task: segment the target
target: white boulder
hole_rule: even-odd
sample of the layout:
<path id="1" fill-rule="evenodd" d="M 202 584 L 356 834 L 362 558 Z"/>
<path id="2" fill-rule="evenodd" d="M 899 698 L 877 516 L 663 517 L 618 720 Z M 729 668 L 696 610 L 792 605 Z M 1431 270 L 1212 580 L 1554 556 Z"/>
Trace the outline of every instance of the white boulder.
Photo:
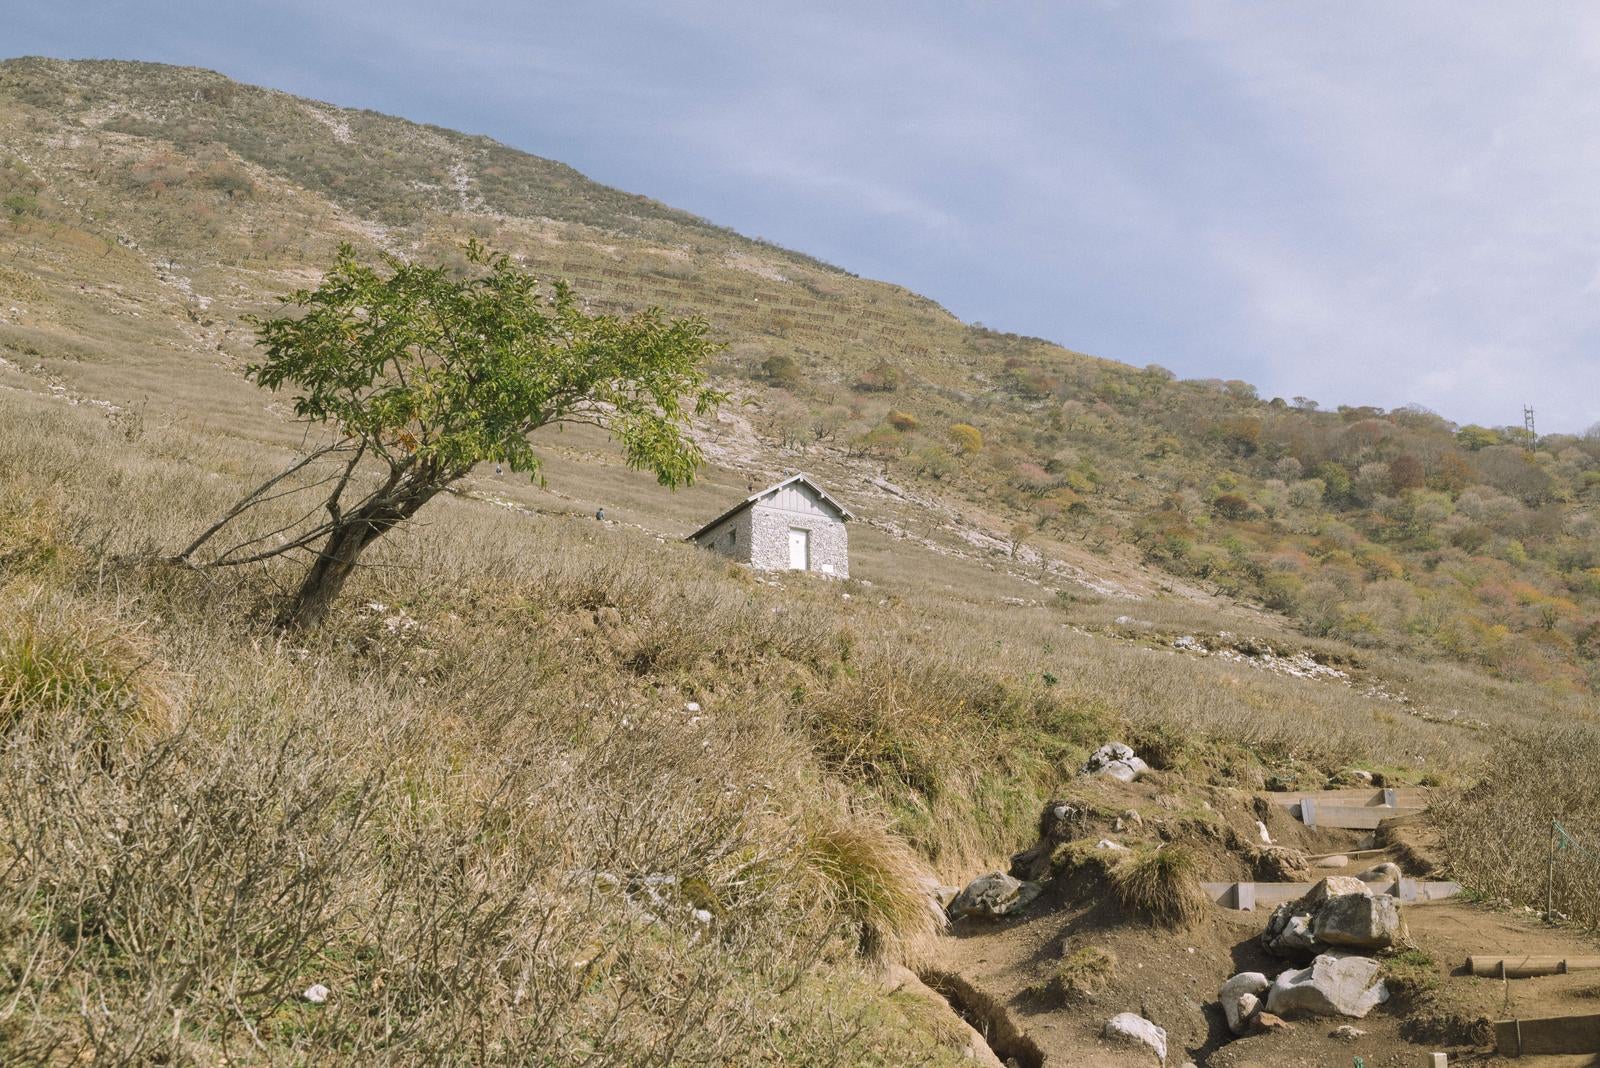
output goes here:
<path id="1" fill-rule="evenodd" d="M 1104 1026 L 1103 1035 L 1109 1039 L 1143 1044 L 1154 1051 L 1160 1063 L 1165 1064 L 1167 1052 L 1167 1032 L 1150 1021 L 1134 1013 L 1124 1012 L 1112 1017 Z"/>
<path id="2" fill-rule="evenodd" d="M 1244 1035 L 1249 1028 L 1250 1021 L 1260 1006 L 1259 996 L 1269 989 L 1271 982 L 1264 973 L 1256 972 L 1245 972 L 1234 976 L 1224 983 L 1218 993 L 1218 999 L 1226 1017 L 1228 1025 L 1234 1035 Z"/>
<path id="3" fill-rule="evenodd" d="M 1403 874 L 1398 866 L 1391 862 L 1386 862 L 1363 871 L 1355 877 L 1365 883 L 1390 881 L 1397 882 L 1402 878 Z"/>
<path id="4" fill-rule="evenodd" d="M 1380 970 L 1379 962 L 1371 958 L 1355 956 L 1340 957 L 1324 954 L 1317 957 L 1308 968 L 1281 972 L 1268 991 L 1267 1010 L 1279 1016 L 1343 1016 L 1362 1019 L 1377 1005 L 1387 1000 L 1389 995 L 1385 984 L 1377 978 Z"/>

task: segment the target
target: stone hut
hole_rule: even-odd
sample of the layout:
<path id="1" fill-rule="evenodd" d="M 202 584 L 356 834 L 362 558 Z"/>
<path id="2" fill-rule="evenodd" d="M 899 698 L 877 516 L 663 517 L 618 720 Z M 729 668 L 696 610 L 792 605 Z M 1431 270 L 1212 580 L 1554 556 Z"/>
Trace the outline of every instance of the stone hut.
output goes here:
<path id="1" fill-rule="evenodd" d="M 801 570 L 843 578 L 849 574 L 848 539 L 845 524 L 854 516 L 805 474 L 796 474 L 750 496 L 685 539 L 761 570 Z"/>

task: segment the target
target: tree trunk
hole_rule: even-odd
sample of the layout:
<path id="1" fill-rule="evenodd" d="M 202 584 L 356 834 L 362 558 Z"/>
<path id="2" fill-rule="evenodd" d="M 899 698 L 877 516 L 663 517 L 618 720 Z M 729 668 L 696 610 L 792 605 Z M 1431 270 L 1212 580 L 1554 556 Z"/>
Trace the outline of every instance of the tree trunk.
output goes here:
<path id="1" fill-rule="evenodd" d="M 278 616 L 275 626 L 288 631 L 312 630 L 320 624 L 348 578 L 355 570 L 361 552 L 375 540 L 401 522 L 409 518 L 438 491 L 437 487 L 425 486 L 374 501 L 341 520 L 327 538 L 293 599 Z"/>

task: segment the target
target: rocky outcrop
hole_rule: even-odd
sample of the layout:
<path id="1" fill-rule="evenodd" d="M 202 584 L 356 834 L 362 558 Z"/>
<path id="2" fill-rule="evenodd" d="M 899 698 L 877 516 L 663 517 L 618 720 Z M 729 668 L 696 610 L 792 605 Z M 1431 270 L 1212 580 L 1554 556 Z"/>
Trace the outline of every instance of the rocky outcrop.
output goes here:
<path id="1" fill-rule="evenodd" d="M 1284 1017 L 1307 1016 L 1342 1016 L 1364 1018 L 1375 1006 L 1387 1000 L 1389 995 L 1385 985 L 1378 977 L 1380 966 L 1377 960 L 1358 956 L 1340 957 L 1325 954 L 1317 956 L 1308 968 L 1282 972 L 1273 983 L 1267 994 L 1267 1011 Z"/>

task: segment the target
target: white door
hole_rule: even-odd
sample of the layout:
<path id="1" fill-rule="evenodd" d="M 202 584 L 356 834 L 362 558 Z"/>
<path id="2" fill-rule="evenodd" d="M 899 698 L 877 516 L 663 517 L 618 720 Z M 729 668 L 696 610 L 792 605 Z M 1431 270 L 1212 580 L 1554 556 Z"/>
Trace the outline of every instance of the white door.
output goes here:
<path id="1" fill-rule="evenodd" d="M 797 528 L 789 528 L 789 568 L 793 570 L 809 570 L 809 531 Z"/>

